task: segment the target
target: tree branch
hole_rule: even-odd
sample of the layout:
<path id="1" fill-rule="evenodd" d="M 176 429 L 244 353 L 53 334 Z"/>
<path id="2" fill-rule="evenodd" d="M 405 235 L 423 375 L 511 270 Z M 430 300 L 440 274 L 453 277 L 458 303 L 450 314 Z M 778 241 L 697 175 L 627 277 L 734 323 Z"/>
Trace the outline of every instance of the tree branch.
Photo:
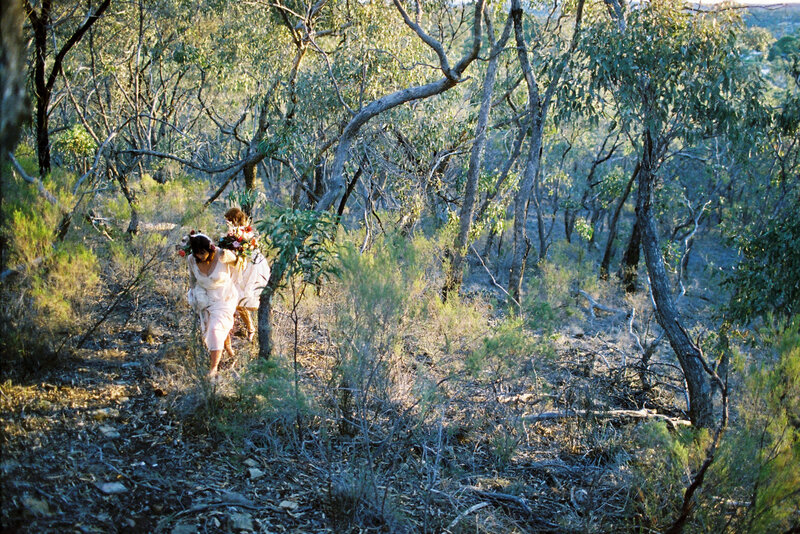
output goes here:
<path id="1" fill-rule="evenodd" d="M 62 63 L 65 56 L 74 45 L 79 42 L 88 29 L 98 20 L 105 10 L 109 7 L 111 0 L 104 0 L 94 13 L 87 16 L 83 23 L 62 47 L 55 57 L 52 69 L 46 84 L 47 91 L 51 91 L 54 85 L 61 68 Z"/>

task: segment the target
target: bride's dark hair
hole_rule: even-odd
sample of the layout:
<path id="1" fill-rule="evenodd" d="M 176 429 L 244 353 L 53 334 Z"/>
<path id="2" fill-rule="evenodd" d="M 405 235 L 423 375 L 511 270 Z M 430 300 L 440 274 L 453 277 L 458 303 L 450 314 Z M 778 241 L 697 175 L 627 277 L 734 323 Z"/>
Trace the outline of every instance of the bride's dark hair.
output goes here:
<path id="1" fill-rule="evenodd" d="M 200 252 L 206 252 L 210 254 L 212 253 L 215 247 L 214 246 L 209 238 L 203 234 L 195 234 L 190 237 L 190 243 L 192 254 L 196 256 Z"/>

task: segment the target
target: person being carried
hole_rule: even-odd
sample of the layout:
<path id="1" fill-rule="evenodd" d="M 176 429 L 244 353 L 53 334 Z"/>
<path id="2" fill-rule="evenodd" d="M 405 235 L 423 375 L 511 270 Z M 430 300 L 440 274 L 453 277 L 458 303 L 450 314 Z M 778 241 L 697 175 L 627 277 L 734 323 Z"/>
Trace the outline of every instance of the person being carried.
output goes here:
<path id="1" fill-rule="evenodd" d="M 186 258 L 190 274 L 190 288 L 187 295 L 190 306 L 199 316 L 203 340 L 209 351 L 210 365 L 208 377 L 213 378 L 217 373 L 223 350 L 230 356 L 234 357 L 229 334 L 233 326 L 233 318 L 238 300 L 238 293 L 233 283 L 233 276 L 236 271 L 235 264 L 238 258 L 232 252 L 215 246 L 207 236 L 201 233 L 195 233 L 189 237 L 191 252 Z"/>
<path id="2" fill-rule="evenodd" d="M 257 245 L 257 239 L 248 217 L 241 209 L 233 207 L 225 213 L 225 219 L 228 226 L 228 233 L 221 241 L 222 246 L 228 247 L 240 257 L 237 269 L 233 276 L 234 284 L 239 294 L 237 310 L 246 328 L 248 340 L 252 341 L 256 331 L 250 312 L 258 309 L 260 294 L 267 285 L 270 274 L 270 268 L 265 257 L 261 253 Z"/>

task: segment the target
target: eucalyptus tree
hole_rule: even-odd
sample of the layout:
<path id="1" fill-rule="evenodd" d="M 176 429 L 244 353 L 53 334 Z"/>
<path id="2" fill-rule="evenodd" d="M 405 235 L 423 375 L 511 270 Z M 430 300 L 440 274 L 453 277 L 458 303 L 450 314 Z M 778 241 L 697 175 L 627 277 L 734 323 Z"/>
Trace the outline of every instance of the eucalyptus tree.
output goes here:
<path id="1" fill-rule="evenodd" d="M 35 130 L 37 141 L 37 151 L 40 175 L 45 175 L 51 171 L 49 118 L 51 99 L 66 56 L 109 7 L 111 0 L 103 0 L 93 8 L 90 1 L 85 9 L 81 7 L 84 2 L 76 2 L 72 5 L 60 4 L 54 7 L 52 0 L 43 0 L 38 10 L 27 0 L 25 0 L 25 8 L 32 32 L 35 52 L 33 68 L 33 85 L 36 110 Z M 53 56 L 50 48 L 51 42 L 57 50 Z M 75 16 L 76 12 L 83 16 Z"/>
<path id="2" fill-rule="evenodd" d="M 13 2 L 4 2 L 0 7 L 0 29 L 2 29 L 0 40 L 0 161 L 4 160 L 8 151 L 13 149 L 19 137 L 21 127 L 27 113 L 25 98 L 25 70 L 24 65 L 25 51 L 22 28 L 24 19 L 24 13 L 20 4 Z"/>
<path id="3" fill-rule="evenodd" d="M 789 320 L 800 312 L 800 179 L 800 50 L 800 30 L 793 36 L 786 36 L 774 43 L 769 53 L 768 73 L 771 119 L 770 127 L 755 145 L 750 144 L 732 155 L 738 166 L 727 187 L 728 197 L 722 224 L 740 255 L 735 269 L 723 274 L 723 284 L 731 290 L 731 298 L 725 307 L 726 319 L 734 323 L 747 323 L 756 318 L 772 315 Z"/>
<path id="4" fill-rule="evenodd" d="M 688 385 L 689 415 L 694 425 L 704 427 L 712 426 L 712 392 L 703 355 L 681 323 L 660 246 L 659 234 L 654 214 L 653 197 L 659 170 L 671 146 L 676 143 L 691 145 L 703 138 L 719 134 L 748 135 L 748 125 L 743 117 L 758 116 L 757 86 L 736 50 L 737 23 L 729 12 L 690 12 L 682 2 L 666 1 L 648 3 L 631 10 L 624 24 L 614 18 L 595 25 L 586 35 L 585 51 L 589 51 L 588 66 L 593 79 L 592 94 L 597 96 L 606 90 L 612 95 L 623 117 L 621 126 L 638 153 L 637 174 L 636 228 L 641 234 L 641 246 L 645 259 L 658 320 L 678 358 Z"/>
<path id="5" fill-rule="evenodd" d="M 521 301 L 523 274 L 529 247 L 526 229 L 529 201 L 533 199 L 537 215 L 539 244 L 538 250 L 540 259 L 546 254 L 543 214 L 540 201 L 539 178 L 540 174 L 545 126 L 553 100 L 571 56 L 577 45 L 581 27 L 585 0 L 578 0 L 575 10 L 575 23 L 571 39 L 565 52 L 558 45 L 554 46 L 548 61 L 542 61 L 543 72 L 537 72 L 532 65 L 523 22 L 523 11 L 520 0 L 511 0 L 511 14 L 514 24 L 514 31 L 519 61 L 527 89 L 527 115 L 530 122 L 530 137 L 527 158 L 517 194 L 514 201 L 513 246 L 512 261 L 509 275 L 508 292 L 518 306 Z"/>
<path id="6" fill-rule="evenodd" d="M 399 0 L 394 0 L 394 5 L 405 23 L 436 55 L 438 62 L 437 69 L 444 75 L 436 81 L 400 89 L 374 100 L 354 111 L 352 117 L 344 128 L 339 138 L 332 164 L 326 191 L 316 204 L 315 209 L 320 211 L 329 209 L 333 204 L 346 190 L 346 182 L 344 176 L 344 167 L 349 155 L 350 148 L 363 125 L 373 118 L 400 105 L 440 94 L 454 87 L 463 81 L 463 75 L 471 63 L 477 58 L 481 45 L 483 0 L 477 0 L 474 9 L 471 43 L 466 46 L 466 52 L 455 65 L 451 66 L 444 44 L 429 33 L 422 26 L 422 5 L 418 0 L 414 2 L 414 16 L 413 20 Z M 463 9 L 463 7 L 450 7 L 454 9 Z"/>
<path id="7" fill-rule="evenodd" d="M 458 290 L 462 282 L 462 265 L 465 254 L 472 222 L 478 184 L 486 142 L 488 121 L 492 106 L 492 99 L 497 73 L 500 53 L 504 50 L 512 25 L 512 19 L 510 14 L 499 39 L 495 40 L 494 31 L 488 11 L 485 17 L 487 36 L 490 42 L 488 65 L 482 87 L 481 97 L 473 144 L 471 151 L 463 198 L 459 216 L 459 229 L 454 241 L 451 264 L 442 293 L 445 300 L 450 292 Z"/>
<path id="8" fill-rule="evenodd" d="M 14 149 L 20 136 L 22 124 L 28 114 L 25 96 L 25 51 L 22 28 L 24 19 L 24 13 L 20 4 L 15 2 L 4 2 L 0 7 L 0 164 L 4 164 L 7 159 L 7 154 Z M 0 272 L 5 271 L 6 261 L 7 239 L 5 235 L 0 235 Z M 0 184 L 0 227 L 5 226 L 3 206 L 3 184 Z"/>

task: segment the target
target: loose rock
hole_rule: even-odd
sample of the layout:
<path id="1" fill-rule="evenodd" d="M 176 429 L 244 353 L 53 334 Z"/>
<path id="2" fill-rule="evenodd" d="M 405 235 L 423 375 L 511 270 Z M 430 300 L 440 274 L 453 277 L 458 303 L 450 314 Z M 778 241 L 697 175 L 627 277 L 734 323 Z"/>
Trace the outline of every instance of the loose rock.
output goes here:
<path id="1" fill-rule="evenodd" d="M 250 478 L 254 480 L 262 477 L 266 474 L 263 471 L 257 468 L 250 468 L 249 471 L 248 469 Z"/>
<path id="2" fill-rule="evenodd" d="M 127 492 L 128 490 L 125 485 L 119 482 L 108 482 L 104 483 L 98 483 L 97 486 L 99 490 L 106 494 L 118 494 Z"/>
<path id="3" fill-rule="evenodd" d="M 252 531 L 254 527 L 252 516 L 250 514 L 242 513 L 232 513 L 230 517 L 232 525 L 232 529 L 236 531 Z"/>

